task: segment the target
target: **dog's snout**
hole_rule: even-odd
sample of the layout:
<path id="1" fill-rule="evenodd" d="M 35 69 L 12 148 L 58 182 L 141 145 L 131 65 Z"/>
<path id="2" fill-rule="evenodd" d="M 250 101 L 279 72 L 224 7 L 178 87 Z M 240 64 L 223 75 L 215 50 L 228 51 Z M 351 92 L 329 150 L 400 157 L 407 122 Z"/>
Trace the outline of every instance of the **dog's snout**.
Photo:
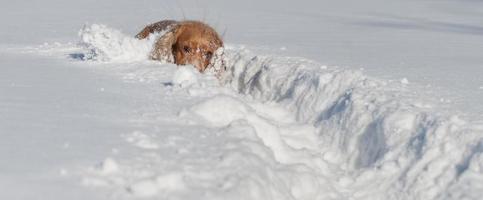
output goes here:
<path id="1" fill-rule="evenodd" d="M 195 59 L 191 60 L 189 64 L 191 64 L 197 68 L 200 72 L 203 72 L 204 70 L 204 66 L 200 59 Z"/>

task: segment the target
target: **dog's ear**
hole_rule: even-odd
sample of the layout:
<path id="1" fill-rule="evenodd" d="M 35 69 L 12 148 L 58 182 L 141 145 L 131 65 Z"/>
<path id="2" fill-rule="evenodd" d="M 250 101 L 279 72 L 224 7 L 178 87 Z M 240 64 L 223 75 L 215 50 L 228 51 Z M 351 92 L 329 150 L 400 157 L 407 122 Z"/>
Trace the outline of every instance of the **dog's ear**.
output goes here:
<path id="1" fill-rule="evenodd" d="M 171 26 L 170 30 L 160 37 L 156 42 L 152 52 L 151 53 L 151 59 L 156 60 L 162 60 L 164 61 L 173 63 L 174 59 L 172 49 L 173 45 L 177 42 L 177 40 L 180 30 L 180 25 L 174 25 L 172 26 Z"/>

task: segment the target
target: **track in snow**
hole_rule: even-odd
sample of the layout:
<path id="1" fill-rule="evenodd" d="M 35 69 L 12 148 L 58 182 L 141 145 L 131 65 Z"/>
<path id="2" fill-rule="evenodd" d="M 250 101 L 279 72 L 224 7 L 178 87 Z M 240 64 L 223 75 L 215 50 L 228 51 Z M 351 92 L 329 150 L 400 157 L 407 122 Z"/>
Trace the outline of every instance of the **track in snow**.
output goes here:
<path id="1" fill-rule="evenodd" d="M 176 68 L 170 64 L 160 64 L 147 61 L 145 57 L 153 40 L 139 41 L 102 25 L 92 25 L 81 30 L 81 45 L 46 45 L 28 50 L 56 56 L 61 55 L 80 65 L 91 65 L 103 72 L 114 73 L 126 81 L 149 84 L 162 88 L 163 94 L 153 94 L 151 110 L 144 110 L 136 120 L 142 130 L 120 134 L 121 138 L 133 147 L 126 153 L 113 151 L 112 155 L 96 165 L 73 170 L 74 177 L 81 177 L 83 185 L 95 188 L 105 188 L 114 199 L 137 197 L 181 199 L 465 199 L 477 199 L 483 191 L 482 125 L 445 114 L 434 105 L 408 91 L 405 82 L 391 82 L 368 78 L 359 71 L 323 66 L 310 60 L 269 55 L 255 55 L 248 49 L 233 45 L 226 48 L 226 59 L 229 69 L 222 85 L 212 76 L 199 74 L 187 68 Z"/>

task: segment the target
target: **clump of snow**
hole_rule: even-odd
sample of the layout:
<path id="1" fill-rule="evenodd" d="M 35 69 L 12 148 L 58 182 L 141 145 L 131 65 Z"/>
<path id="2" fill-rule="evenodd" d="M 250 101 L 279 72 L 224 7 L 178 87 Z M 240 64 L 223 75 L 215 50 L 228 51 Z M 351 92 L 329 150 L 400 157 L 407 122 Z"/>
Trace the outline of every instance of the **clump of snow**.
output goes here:
<path id="1" fill-rule="evenodd" d="M 148 38 L 144 40 L 140 40 L 124 34 L 116 29 L 112 29 L 102 24 L 93 24 L 91 25 L 85 25 L 79 32 L 80 40 L 79 45 L 87 51 L 83 54 L 72 54 L 73 57 L 85 60 L 110 61 L 113 62 L 129 62 L 147 60 L 148 56 L 152 49 L 152 47 L 158 36 L 158 34 L 153 34 Z"/>
<path id="2" fill-rule="evenodd" d="M 161 194 L 176 191 L 185 190 L 185 184 L 182 175 L 177 173 L 169 173 L 171 174 L 166 174 L 159 176 L 154 179 L 143 180 L 135 183 L 128 187 L 127 190 L 136 196 L 141 197 L 149 197 L 161 193 Z"/>
<path id="3" fill-rule="evenodd" d="M 401 81 L 401 83 L 406 85 L 410 83 L 409 82 L 407 78 L 402 78 L 404 79 L 401 79 L 400 83 Z"/>
<path id="4" fill-rule="evenodd" d="M 125 135 L 125 140 L 130 143 L 132 143 L 141 148 L 148 149 L 158 149 L 159 147 L 159 145 L 154 142 L 153 141 L 151 137 L 139 131 L 136 131 L 131 134 L 126 136 Z"/>
<path id="5" fill-rule="evenodd" d="M 196 84 L 197 83 L 200 76 L 199 72 L 196 68 L 191 65 L 186 65 L 188 66 L 178 66 L 176 71 L 174 73 L 172 79 L 172 83 L 181 87 L 185 87 Z"/>
<path id="6" fill-rule="evenodd" d="M 127 190 L 136 196 L 141 197 L 147 197 L 155 195 L 159 192 L 159 190 L 156 183 L 154 181 L 150 180 L 145 180 L 134 184 L 127 188 Z"/>
<path id="7" fill-rule="evenodd" d="M 62 168 L 62 169 L 59 170 L 59 174 L 62 176 L 64 176 L 68 175 L 68 171 L 67 170 Z"/>
<path id="8" fill-rule="evenodd" d="M 111 158 L 106 158 L 105 160 L 98 164 L 95 168 L 95 170 L 101 174 L 106 175 L 112 174 L 118 172 L 119 170 L 119 166 L 115 160 Z"/>

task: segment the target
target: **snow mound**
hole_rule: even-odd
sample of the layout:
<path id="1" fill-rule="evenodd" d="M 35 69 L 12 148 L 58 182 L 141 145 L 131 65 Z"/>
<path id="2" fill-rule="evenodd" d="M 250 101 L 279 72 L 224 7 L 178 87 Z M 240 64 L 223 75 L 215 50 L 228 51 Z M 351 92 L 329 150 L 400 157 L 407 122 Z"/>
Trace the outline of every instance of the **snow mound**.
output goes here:
<path id="1" fill-rule="evenodd" d="M 172 80 L 173 84 L 183 87 L 189 86 L 197 83 L 199 78 L 200 74 L 194 66 L 188 65 L 190 66 L 179 66 L 175 72 Z"/>
<path id="2" fill-rule="evenodd" d="M 85 25 L 79 32 L 80 41 L 78 45 L 86 51 L 85 53 L 73 55 L 73 57 L 85 60 L 107 61 L 114 62 L 130 62 L 147 60 L 150 52 L 155 41 L 159 34 L 153 34 L 145 40 L 140 40 L 130 36 L 126 35 L 119 31 L 100 24 L 94 24 L 90 25 Z"/>
<path id="3" fill-rule="evenodd" d="M 247 123 L 254 128 L 255 133 L 264 145 L 270 147 L 274 154 L 276 160 L 279 162 L 288 164 L 293 163 L 303 163 L 310 166 L 315 165 L 318 159 L 315 159 L 308 155 L 305 155 L 303 151 L 297 151 L 296 148 L 309 148 L 315 146 L 310 142 L 304 144 L 300 144 L 296 147 L 290 145 L 289 138 L 285 139 L 281 134 L 280 125 L 275 122 L 258 115 L 256 110 L 248 104 L 234 97 L 223 95 L 219 95 L 213 97 L 190 108 L 191 112 L 205 121 L 212 126 L 219 127 L 225 127 L 236 121 L 241 120 Z M 310 137 L 311 132 L 307 132 L 310 134 L 301 134 L 290 138 L 298 137 L 301 141 L 303 138 Z M 290 128 L 287 126 L 283 128 Z"/>
<path id="4" fill-rule="evenodd" d="M 385 199 L 389 198 L 410 199 L 431 199 L 454 196 L 447 189 L 462 184 L 472 189 L 473 184 L 462 183 L 460 177 L 466 173 L 470 162 L 482 163 L 478 157 L 482 151 L 481 147 L 482 139 L 480 125 L 462 120 L 457 117 L 438 113 L 433 109 L 421 105 L 418 98 L 405 93 L 399 84 L 370 79 L 357 71 L 325 68 L 315 63 L 298 58 L 278 58 L 271 56 L 258 56 L 242 51 L 233 51 L 227 58 L 232 78 L 227 82 L 231 87 L 242 94 L 248 95 L 262 102 L 275 102 L 293 112 L 298 122 L 314 126 L 318 135 L 319 149 L 314 158 L 323 157 L 329 164 L 338 166 L 340 173 L 349 174 L 349 182 L 341 183 L 344 187 L 356 192 L 352 194 L 359 199 Z M 480 188 L 479 184 L 474 183 L 474 187 Z"/>
<path id="5" fill-rule="evenodd" d="M 110 174 L 115 173 L 119 171 L 119 167 L 117 163 L 114 159 L 110 158 L 106 158 L 103 162 L 99 163 L 97 167 L 96 168 L 97 171 L 102 174 Z"/>
<path id="6" fill-rule="evenodd" d="M 213 126 L 223 127 L 228 125 L 234 121 L 246 118 L 249 112 L 249 107 L 243 102 L 233 97 L 227 96 L 217 96 L 213 98 L 198 104 L 192 107 L 191 111 L 204 119 Z"/>

